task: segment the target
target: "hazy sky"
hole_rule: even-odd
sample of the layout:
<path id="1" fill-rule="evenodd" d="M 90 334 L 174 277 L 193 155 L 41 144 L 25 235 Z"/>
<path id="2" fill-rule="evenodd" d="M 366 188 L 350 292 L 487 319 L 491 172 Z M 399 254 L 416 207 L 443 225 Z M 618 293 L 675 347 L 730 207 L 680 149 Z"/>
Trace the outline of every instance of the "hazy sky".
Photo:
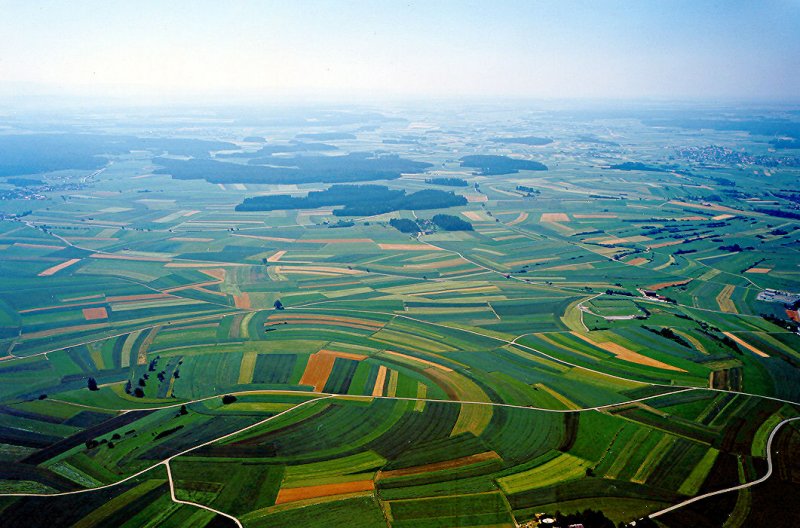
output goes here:
<path id="1" fill-rule="evenodd" d="M 0 0 L 0 94 L 55 94 L 128 97 L 295 98 L 358 100 L 429 97 L 510 98 L 683 98 L 800 99 L 800 0 L 656 1 L 481 1 L 233 1 L 168 0 L 90 1 Z"/>

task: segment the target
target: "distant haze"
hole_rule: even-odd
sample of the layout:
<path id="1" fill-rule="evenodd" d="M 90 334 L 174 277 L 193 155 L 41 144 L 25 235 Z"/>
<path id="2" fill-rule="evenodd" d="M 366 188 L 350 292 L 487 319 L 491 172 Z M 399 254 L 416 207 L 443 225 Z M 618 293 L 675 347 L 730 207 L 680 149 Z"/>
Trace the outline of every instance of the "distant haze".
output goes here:
<path id="1" fill-rule="evenodd" d="M 614 98 L 796 100 L 800 97 L 800 2 L 795 0 L 757 1 L 438 1 L 142 1 L 0 1 L 0 96 L 7 100 L 32 96 L 92 97 L 151 102 L 192 98 L 225 101 L 292 99 L 357 101 L 405 98 Z"/>

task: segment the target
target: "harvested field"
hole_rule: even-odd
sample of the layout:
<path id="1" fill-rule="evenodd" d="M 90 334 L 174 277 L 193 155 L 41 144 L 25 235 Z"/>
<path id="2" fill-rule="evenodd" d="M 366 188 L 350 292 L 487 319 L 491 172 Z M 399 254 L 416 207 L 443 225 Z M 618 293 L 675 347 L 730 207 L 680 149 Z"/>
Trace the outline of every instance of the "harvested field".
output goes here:
<path id="1" fill-rule="evenodd" d="M 685 370 L 662 362 L 648 357 L 613 342 L 596 342 L 587 336 L 573 331 L 572 334 L 577 337 L 590 344 L 613 354 L 616 358 L 633 363 L 649 366 L 662 369 L 682 372 L 686 372 Z"/>
<path id="2" fill-rule="evenodd" d="M 246 292 L 241 292 L 241 295 L 235 295 L 234 298 L 235 303 L 235 307 L 241 309 L 251 309 L 251 303 L 249 294 Z"/>
<path id="3" fill-rule="evenodd" d="M 226 273 L 225 269 L 221 268 L 216 268 L 212 269 L 202 269 L 198 271 L 205 274 L 211 277 L 216 279 L 221 282 L 224 281 Z"/>
<path id="4" fill-rule="evenodd" d="M 425 244 L 397 244 L 381 243 L 377 245 L 381 249 L 386 250 L 409 251 L 442 251 L 442 249 L 437 247 L 430 246 Z"/>
<path id="5" fill-rule="evenodd" d="M 655 249 L 659 248 L 672 246 L 682 244 L 684 241 L 684 239 L 677 239 L 679 240 L 675 240 L 648 245 L 648 249 Z"/>
<path id="6" fill-rule="evenodd" d="M 267 258 L 267 262 L 278 262 L 283 255 L 285 255 L 287 251 L 285 250 L 281 250 L 283 251 L 278 251 L 269 257 Z"/>
<path id="7" fill-rule="evenodd" d="M 362 492 L 373 491 L 375 487 L 373 480 L 362 480 L 349 482 L 292 488 L 281 488 L 276 499 L 276 504 L 281 504 L 308 499 Z"/>
<path id="8" fill-rule="evenodd" d="M 530 215 L 526 212 L 521 212 L 515 219 L 507 223 L 509 226 L 518 224 L 523 222 L 527 220 L 529 216 Z"/>
<path id="9" fill-rule="evenodd" d="M 721 311 L 729 313 L 738 313 L 737 309 L 731 298 L 731 296 L 734 291 L 735 287 L 732 285 L 726 285 L 722 290 L 716 297 L 716 301 Z"/>
<path id="10" fill-rule="evenodd" d="M 716 221 L 727 220 L 735 217 L 737 215 L 729 214 L 722 214 L 712 217 L 712 219 Z"/>
<path id="11" fill-rule="evenodd" d="M 565 213 L 542 213 L 540 218 L 540 222 L 569 222 L 570 220 L 569 216 Z"/>
<path id="12" fill-rule="evenodd" d="M 482 222 L 491 221 L 491 220 L 485 213 L 473 211 L 466 211 L 461 214 L 470 220 L 478 222 Z"/>
<path id="13" fill-rule="evenodd" d="M 641 257 L 638 257 L 626 262 L 626 264 L 635 266 L 639 266 L 648 262 L 649 262 L 649 260 L 645 258 Z"/>
<path id="14" fill-rule="evenodd" d="M 275 272 L 279 274 L 311 274 L 334 275 L 356 275 L 365 273 L 364 271 L 337 267 L 321 266 L 284 266 L 275 266 Z"/>
<path id="15" fill-rule="evenodd" d="M 742 339 L 734 334 L 730 332 L 721 332 L 725 335 L 743 347 L 761 357 L 770 357 L 770 356 L 754 346 L 746 342 Z"/>
<path id="16" fill-rule="evenodd" d="M 387 373 L 387 369 L 383 364 L 379 368 L 377 376 L 372 392 L 372 396 L 382 396 Z"/>
<path id="17" fill-rule="evenodd" d="M 93 308 L 84 308 L 82 311 L 85 320 L 92 320 L 107 319 L 108 315 L 105 307 L 97 307 Z"/>
<path id="18" fill-rule="evenodd" d="M 744 273 L 761 274 L 766 274 L 772 271 L 772 268 L 771 268 L 752 267 L 754 268 L 747 269 Z"/>
<path id="19" fill-rule="evenodd" d="M 486 202 L 488 201 L 488 197 L 486 195 L 480 194 L 472 194 L 468 195 L 465 195 L 465 197 L 469 203 L 477 203 Z"/>
<path id="20" fill-rule="evenodd" d="M 501 460 L 500 456 L 494 451 L 485 452 L 458 458 L 456 459 L 405 468 L 396 470 L 384 471 L 379 472 L 376 477 L 378 479 L 400 477 L 456 468 L 490 460 Z"/>
<path id="21" fill-rule="evenodd" d="M 322 350 L 310 356 L 307 364 L 299 383 L 302 385 L 308 385 L 313 386 L 315 391 L 319 392 L 323 390 L 331 373 L 336 358 L 349 359 L 359 361 L 367 358 L 363 355 L 327 350 Z"/>
<path id="22" fill-rule="evenodd" d="M 52 275 L 56 273 L 61 270 L 80 262 L 81 259 L 77 258 L 73 258 L 59 264 L 51 267 L 39 273 L 38 276 L 43 277 Z"/>
<path id="23" fill-rule="evenodd" d="M 681 286 L 687 284 L 694 279 L 686 279 L 684 280 L 672 281 L 653 284 L 644 288 L 647 290 L 657 291 L 665 288 L 677 286 Z"/>
<path id="24" fill-rule="evenodd" d="M 334 355 L 316 353 L 310 356 L 307 364 L 299 383 L 303 385 L 313 386 L 316 392 L 322 391 L 332 370 L 335 359 Z"/>

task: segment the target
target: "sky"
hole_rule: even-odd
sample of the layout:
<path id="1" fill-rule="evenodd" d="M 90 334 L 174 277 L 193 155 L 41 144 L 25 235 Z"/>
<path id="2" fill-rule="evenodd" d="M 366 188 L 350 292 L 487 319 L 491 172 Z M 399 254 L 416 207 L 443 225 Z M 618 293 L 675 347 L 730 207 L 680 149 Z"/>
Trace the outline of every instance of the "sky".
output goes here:
<path id="1" fill-rule="evenodd" d="M 408 99 L 611 99 L 799 101 L 800 97 L 800 0 L 654 1 L 649 0 L 541 1 L 484 0 L 366 1 L 108 0 L 96 1 L 0 0 L 0 97 L 63 96 L 147 101 L 196 98 L 225 102 L 260 100 L 335 100 L 351 102 Z"/>

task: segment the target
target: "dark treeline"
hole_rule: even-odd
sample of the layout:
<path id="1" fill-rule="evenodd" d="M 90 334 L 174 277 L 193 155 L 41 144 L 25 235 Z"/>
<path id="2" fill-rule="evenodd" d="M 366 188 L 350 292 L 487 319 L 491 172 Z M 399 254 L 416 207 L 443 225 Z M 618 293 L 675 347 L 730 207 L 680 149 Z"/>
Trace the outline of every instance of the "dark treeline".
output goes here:
<path id="1" fill-rule="evenodd" d="M 764 208 L 756 207 L 755 211 L 766 214 L 772 216 L 781 218 L 796 219 L 794 220 L 800 219 L 800 213 L 786 211 L 779 209 Z"/>
<path id="2" fill-rule="evenodd" d="M 464 167 L 479 169 L 479 174 L 484 175 L 493 175 L 512 174 L 524 170 L 540 171 L 547 170 L 547 166 L 539 162 L 528 160 L 516 159 L 505 156 L 491 155 L 470 155 L 461 158 L 461 166 Z"/>
<path id="3" fill-rule="evenodd" d="M 293 158 L 261 158 L 250 160 L 249 165 L 195 159 L 183 160 L 157 158 L 153 161 L 162 166 L 156 173 L 168 174 L 177 179 L 204 179 L 212 183 L 260 183 L 269 184 L 292 183 L 330 183 L 397 179 L 404 173 L 419 173 L 430 167 L 429 163 L 413 161 L 395 156 L 380 156 L 376 157 L 369 153 L 353 153 L 343 156 L 304 156 Z M 273 166 L 257 166 L 258 162 Z"/>
<path id="4" fill-rule="evenodd" d="M 437 185 L 457 187 L 465 187 L 469 185 L 467 181 L 460 178 L 456 178 L 450 177 L 448 178 L 430 178 L 425 180 L 426 183 Z"/>
<path id="5" fill-rule="evenodd" d="M 311 192 L 305 197 L 296 197 L 289 195 L 260 196 L 248 198 L 235 207 L 237 211 L 264 211 L 290 209 L 302 209 L 326 206 L 345 206 L 334 211 L 335 216 L 369 216 L 404 209 L 436 209 L 467 204 L 466 199 L 462 196 L 439 190 L 422 190 L 408 195 L 404 190 L 392 190 L 385 186 L 375 185 L 333 185 L 328 190 Z"/>

